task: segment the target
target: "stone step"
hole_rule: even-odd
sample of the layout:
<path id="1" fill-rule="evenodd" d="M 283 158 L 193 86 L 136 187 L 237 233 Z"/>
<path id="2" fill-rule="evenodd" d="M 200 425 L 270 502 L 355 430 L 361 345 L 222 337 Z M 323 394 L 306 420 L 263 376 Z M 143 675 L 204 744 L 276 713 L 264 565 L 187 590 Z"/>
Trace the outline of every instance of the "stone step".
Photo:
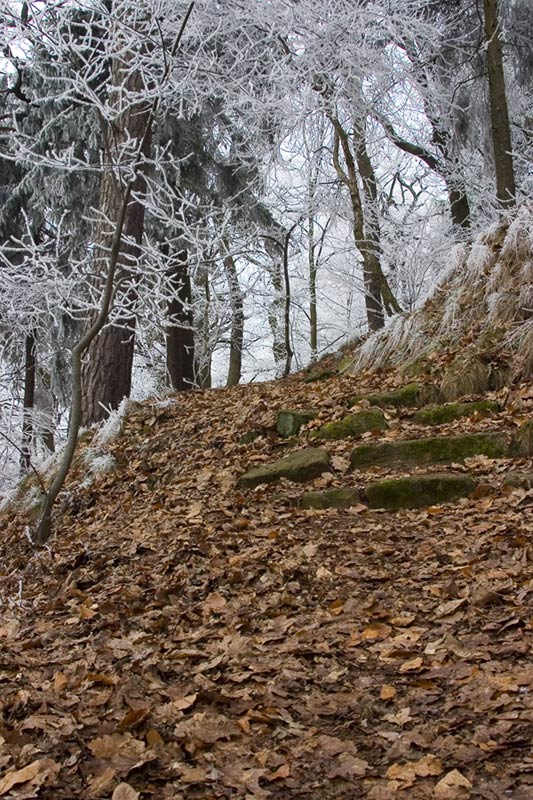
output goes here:
<path id="1" fill-rule="evenodd" d="M 482 455 L 492 458 L 505 458 L 521 454 L 520 439 L 509 433 L 490 432 L 458 436 L 432 437 L 410 440 L 404 440 L 361 446 L 352 451 L 350 462 L 353 469 L 362 469 L 372 466 L 387 466 L 392 463 L 408 464 L 424 464 L 462 462 L 465 458 Z"/>
<path id="2" fill-rule="evenodd" d="M 259 466 L 243 474 L 238 480 L 238 486 L 245 488 L 253 487 L 263 483 L 271 483 L 283 478 L 297 482 L 304 482 L 315 478 L 329 470 L 330 462 L 330 457 L 327 451 L 321 448 L 307 448 L 295 452 L 273 462 Z"/>
<path id="3" fill-rule="evenodd" d="M 413 421 L 419 424 L 436 426 L 448 423 L 463 417 L 468 417 L 475 414 L 484 416 L 501 411 L 498 402 L 485 400 L 479 401 L 460 403 L 450 403 L 442 405 L 433 405 L 427 406 L 416 412 L 412 417 Z"/>
<path id="4" fill-rule="evenodd" d="M 317 417 L 319 413 L 318 409 L 296 410 L 289 409 L 280 411 L 277 416 L 276 429 L 279 435 L 283 437 L 289 437 L 297 435 L 302 427 L 309 422 Z"/>
<path id="5" fill-rule="evenodd" d="M 349 488 L 340 488 L 317 492 L 306 492 L 300 497 L 299 504 L 300 508 L 309 509 L 346 508 L 359 504 L 361 501 L 360 493 L 355 489 Z"/>
<path id="6" fill-rule="evenodd" d="M 440 474 L 420 475 L 378 481 L 367 485 L 365 491 L 366 497 L 370 508 L 380 508 L 392 510 L 419 508 L 445 503 L 471 494 L 477 486 L 476 481 L 468 475 L 441 473 Z"/>
<path id="7" fill-rule="evenodd" d="M 421 406 L 436 402 L 439 398 L 440 394 L 439 390 L 433 384 L 413 382 L 390 392 L 366 395 L 359 395 L 352 398 L 348 401 L 348 406 L 351 407 L 357 403 L 364 400 L 375 406 L 382 408 L 391 407 L 398 408 L 412 408 Z"/>
<path id="8" fill-rule="evenodd" d="M 383 414 L 379 409 L 369 409 L 347 415 L 339 420 L 333 421 L 325 424 L 311 433 L 312 438 L 320 440 L 338 440 L 351 437 L 360 437 L 364 432 L 377 431 L 384 431 L 387 427 L 387 423 Z"/>

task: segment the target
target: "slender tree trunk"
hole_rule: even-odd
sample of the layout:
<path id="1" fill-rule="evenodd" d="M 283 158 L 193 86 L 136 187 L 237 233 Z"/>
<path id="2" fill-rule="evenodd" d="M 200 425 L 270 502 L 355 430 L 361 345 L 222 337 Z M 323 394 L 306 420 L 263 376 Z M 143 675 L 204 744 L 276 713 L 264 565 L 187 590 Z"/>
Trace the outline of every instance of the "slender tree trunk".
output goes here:
<path id="1" fill-rule="evenodd" d="M 284 239 L 283 258 L 284 299 L 284 345 L 286 357 L 284 370 L 283 374 L 286 378 L 290 373 L 293 355 L 291 343 L 290 319 L 291 305 L 291 294 L 289 264 L 289 251 L 290 239 L 292 234 L 298 225 L 299 220 L 287 231 Z"/>
<path id="2" fill-rule="evenodd" d="M 195 384 L 201 389 L 209 389 L 212 385 L 212 353 L 210 339 L 210 323 L 209 314 L 211 299 L 211 292 L 209 282 L 209 275 L 206 268 L 201 281 L 204 294 L 204 309 L 201 322 L 201 326 L 203 345 L 203 351 L 200 355 L 197 348 L 195 352 L 196 359 L 195 364 Z"/>
<path id="3" fill-rule="evenodd" d="M 268 272 L 272 286 L 273 296 L 268 306 L 268 321 L 273 340 L 272 349 L 277 378 L 282 375 L 287 355 L 285 347 L 284 325 L 283 324 L 285 303 L 284 298 L 283 273 L 283 245 L 285 232 L 281 229 L 263 237 L 265 248 L 271 260 L 271 264 L 268 268 Z"/>
<path id="4" fill-rule="evenodd" d="M 111 409 L 116 409 L 124 397 L 130 395 L 135 333 L 135 308 L 137 296 L 135 272 L 140 253 L 140 245 L 144 229 L 144 205 L 135 198 L 128 203 L 119 260 L 118 279 L 119 287 L 116 292 L 115 301 L 122 309 L 114 324 L 107 326 L 91 344 L 83 369 L 83 398 L 82 425 L 87 426 L 106 417 Z M 105 274 L 105 265 L 109 257 L 110 242 L 123 204 L 124 187 L 117 177 L 116 172 L 110 167 L 103 174 L 99 207 L 106 222 L 99 225 L 95 237 L 95 263 L 97 274 Z M 151 109 L 145 105 L 131 104 L 107 130 L 107 149 L 111 162 L 120 160 L 120 151 L 126 142 L 143 142 L 143 157 L 149 156 L 151 140 L 149 136 L 145 136 Z M 112 69 L 113 87 L 120 87 L 120 94 L 141 92 L 143 87 L 142 76 L 134 72 L 124 76 L 122 67 L 115 63 Z M 143 193 L 145 186 L 145 161 L 139 166 L 131 191 L 132 198 Z"/>
<path id="5" fill-rule="evenodd" d="M 232 318 L 230 336 L 230 351 L 228 371 L 226 386 L 233 386 L 239 384 L 242 374 L 242 354 L 244 335 L 244 299 L 240 288 L 235 260 L 231 254 L 228 239 L 223 239 L 223 262 L 228 283 L 232 313 Z"/>
<path id="6" fill-rule="evenodd" d="M 20 466 L 21 473 L 25 474 L 30 468 L 33 437 L 33 415 L 35 403 L 36 367 L 36 339 L 35 332 L 32 331 L 26 335 L 25 344 L 24 385 L 22 439 L 21 449 Z"/>
<path id="7" fill-rule="evenodd" d="M 312 174 L 309 180 L 309 200 L 307 218 L 308 267 L 309 279 L 309 313 L 310 335 L 311 362 L 317 359 L 318 344 L 317 311 L 317 268 L 315 248 L 315 204 L 316 182 L 316 175 Z"/>
<path id="8" fill-rule="evenodd" d="M 178 391 L 191 390 L 195 386 L 194 363 L 194 342 L 193 319 L 191 307 L 191 284 L 188 267 L 188 255 L 185 250 L 171 256 L 171 265 L 167 272 L 167 280 L 171 298 L 168 304 L 167 313 L 166 344 L 166 365 L 172 388 Z"/>
<path id="9" fill-rule="evenodd" d="M 499 0 L 484 0 L 485 33 L 487 38 L 487 62 L 491 123 L 497 191 L 497 198 L 501 206 L 507 208 L 514 206 L 516 201 L 516 191 L 512 150 L 512 144 L 504 75 L 499 7 Z"/>
<path id="10" fill-rule="evenodd" d="M 364 120 L 358 120 L 354 125 L 354 140 L 356 160 L 361 182 L 364 201 L 364 221 L 362 233 L 365 238 L 360 240 L 359 248 L 363 253 L 363 257 L 370 275 L 369 284 L 381 297 L 383 305 L 388 306 L 386 293 L 379 279 L 381 271 L 381 234 L 378 207 L 378 193 L 376 176 L 367 151 L 365 124 Z M 379 327 L 383 326 L 383 319 L 382 314 Z"/>
<path id="11" fill-rule="evenodd" d="M 389 314 L 398 313 L 401 309 L 390 288 L 381 266 L 379 253 L 368 244 L 369 240 L 365 230 L 365 221 L 363 208 L 357 180 L 357 170 L 348 135 L 336 117 L 330 115 L 330 120 L 334 129 L 334 140 L 333 159 L 335 168 L 340 179 L 349 188 L 353 217 L 352 221 L 355 244 L 363 259 L 363 273 L 365 297 L 368 324 L 370 331 L 376 331 L 384 326 L 384 307 Z M 341 165 L 339 155 L 339 144 L 342 148 L 346 170 Z"/>

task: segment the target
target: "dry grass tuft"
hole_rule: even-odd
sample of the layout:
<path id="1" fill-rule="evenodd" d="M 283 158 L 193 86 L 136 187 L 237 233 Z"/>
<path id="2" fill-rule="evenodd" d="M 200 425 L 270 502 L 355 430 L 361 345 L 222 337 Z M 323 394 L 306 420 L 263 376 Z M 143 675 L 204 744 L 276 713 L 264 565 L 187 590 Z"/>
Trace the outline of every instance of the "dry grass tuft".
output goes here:
<path id="1" fill-rule="evenodd" d="M 388 328 L 368 338 L 359 351 L 354 369 L 391 366 L 431 358 L 434 353 L 451 353 L 453 358 L 441 377 L 441 387 L 444 397 L 450 400 L 500 387 L 510 380 L 530 378 L 533 371 L 533 205 L 524 205 L 510 218 L 492 226 L 469 245 L 456 246 L 450 254 L 450 264 L 440 283 L 422 307 L 411 314 L 394 318 Z"/>

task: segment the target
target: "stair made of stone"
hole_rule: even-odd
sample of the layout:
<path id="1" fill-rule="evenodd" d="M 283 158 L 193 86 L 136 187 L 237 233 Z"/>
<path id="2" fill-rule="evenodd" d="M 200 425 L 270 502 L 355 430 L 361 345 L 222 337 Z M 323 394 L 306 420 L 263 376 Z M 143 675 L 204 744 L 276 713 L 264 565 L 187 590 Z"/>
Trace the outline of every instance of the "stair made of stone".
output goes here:
<path id="1" fill-rule="evenodd" d="M 374 467 L 394 467 L 405 471 L 438 465 L 462 463 L 465 459 L 480 455 L 493 459 L 505 459 L 531 456 L 533 449 L 533 426 L 526 425 L 521 429 L 502 431 L 485 431 L 454 435 L 437 435 L 357 444 L 350 454 L 350 466 L 353 472 L 362 472 Z M 401 419 L 403 429 L 413 422 L 419 426 L 440 427 L 466 417 L 480 419 L 500 412 L 499 404 L 489 400 L 436 404 L 438 390 L 428 384 L 410 384 L 393 392 L 361 396 L 348 401 L 347 405 L 360 408 L 311 430 L 308 435 L 312 442 L 319 444 L 345 439 L 360 439 L 366 432 L 378 436 L 388 429 L 386 408 L 403 415 L 408 409 L 409 417 Z M 369 482 L 361 492 L 351 487 L 304 493 L 299 502 L 302 508 L 339 508 L 352 506 L 362 502 L 373 508 L 416 508 L 443 503 L 472 494 L 477 484 L 473 477 L 459 471 L 411 475 Z M 309 481 L 330 470 L 330 455 L 325 447 L 307 447 L 282 458 L 248 471 L 239 480 L 239 486 L 243 488 L 274 482 L 282 478 L 297 482 Z M 294 437 L 320 414 L 319 409 L 289 410 L 278 413 L 277 431 L 281 437 Z"/>

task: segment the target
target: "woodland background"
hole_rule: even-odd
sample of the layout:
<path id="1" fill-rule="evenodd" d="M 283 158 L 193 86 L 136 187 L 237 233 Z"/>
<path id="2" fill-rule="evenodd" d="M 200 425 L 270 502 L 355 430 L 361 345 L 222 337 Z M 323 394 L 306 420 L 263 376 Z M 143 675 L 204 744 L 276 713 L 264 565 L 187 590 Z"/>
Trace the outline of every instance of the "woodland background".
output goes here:
<path id="1" fill-rule="evenodd" d="M 0 11 L 3 45 L 0 86 L 0 448 L 2 492 L 64 440 L 70 412 L 71 429 L 103 419 L 127 397 L 283 376 L 350 340 L 383 327 L 391 317 L 414 310 L 456 261 L 456 252 L 480 232 L 531 199 L 533 138 L 533 25 L 529 0 L 197 0 L 194 4 L 176 0 L 3 2 Z"/>

